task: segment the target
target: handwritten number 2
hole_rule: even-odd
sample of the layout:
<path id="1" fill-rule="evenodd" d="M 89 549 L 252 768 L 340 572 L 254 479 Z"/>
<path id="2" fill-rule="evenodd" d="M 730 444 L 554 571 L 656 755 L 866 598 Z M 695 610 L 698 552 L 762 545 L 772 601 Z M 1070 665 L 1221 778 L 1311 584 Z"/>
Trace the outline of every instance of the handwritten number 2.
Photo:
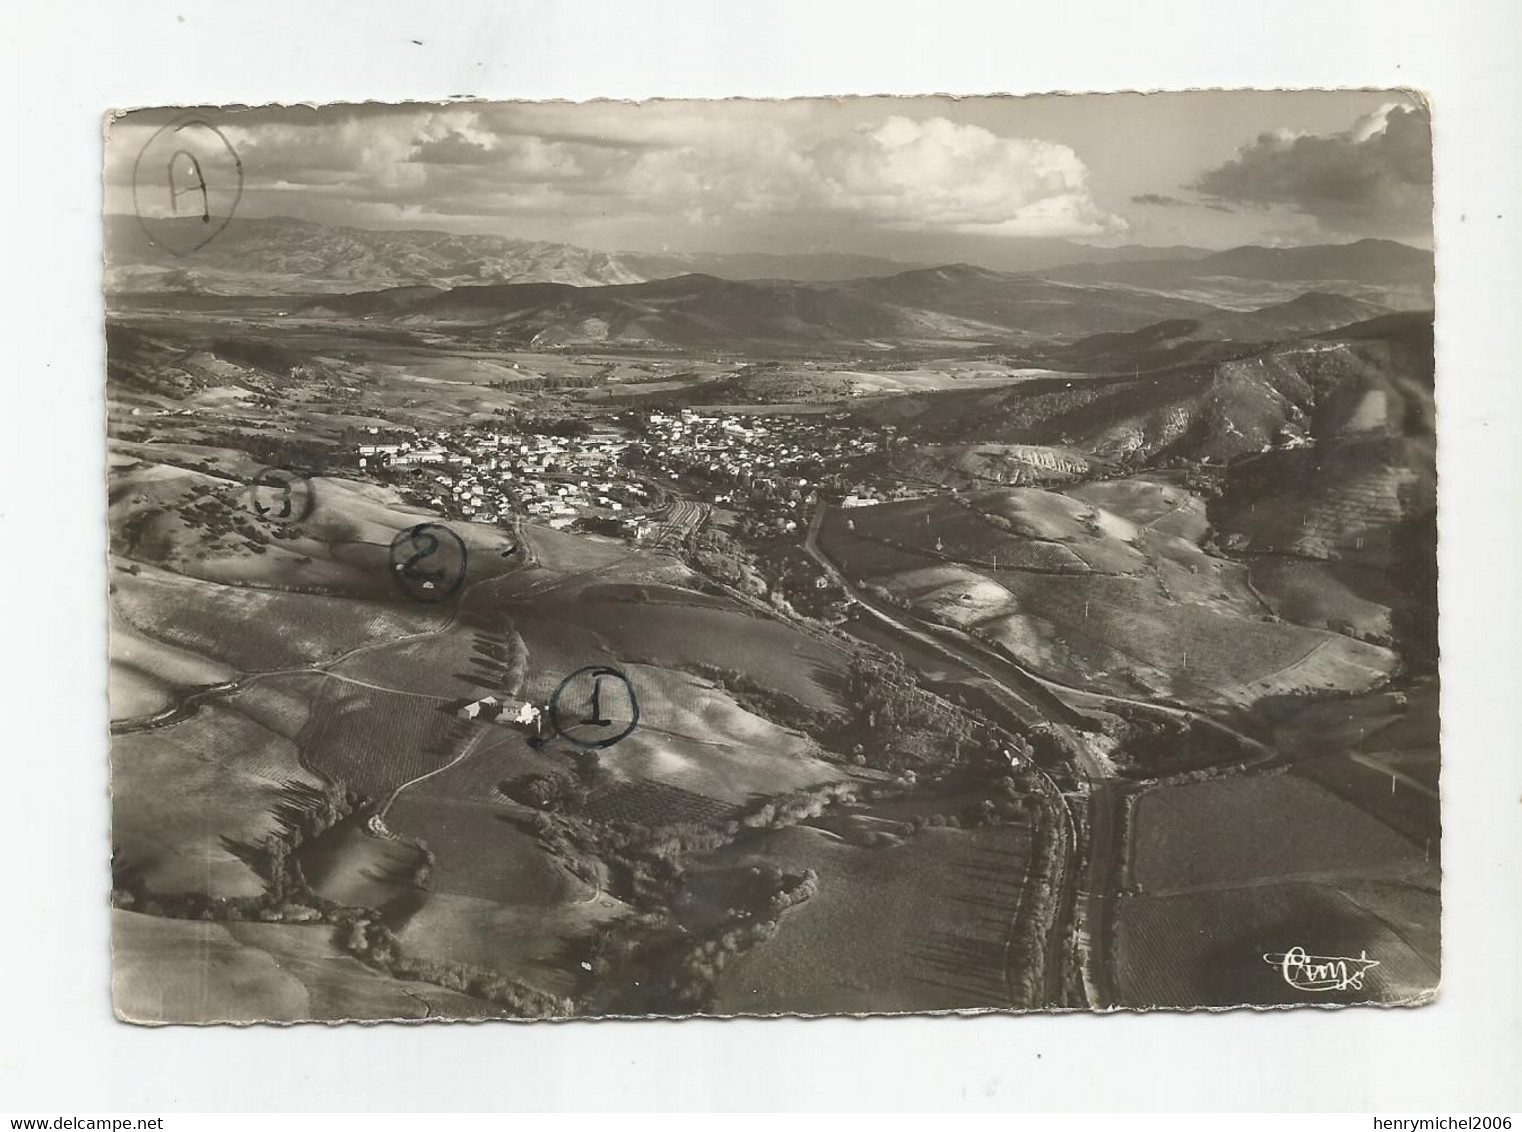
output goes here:
<path id="1" fill-rule="evenodd" d="M 403 563 L 403 572 L 407 577 L 432 582 L 436 582 L 443 577 L 444 570 L 419 570 L 415 564 L 431 555 L 439 548 L 440 543 L 436 536 L 426 531 L 414 531 L 409 538 L 414 548 L 421 548 Z M 422 545 L 427 542 L 426 548 Z"/>

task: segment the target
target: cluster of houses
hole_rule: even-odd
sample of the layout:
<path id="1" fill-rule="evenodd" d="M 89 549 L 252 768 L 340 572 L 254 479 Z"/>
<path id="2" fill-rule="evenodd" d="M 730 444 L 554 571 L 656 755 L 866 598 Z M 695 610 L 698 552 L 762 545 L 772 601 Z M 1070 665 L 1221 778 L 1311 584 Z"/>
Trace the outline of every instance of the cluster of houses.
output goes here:
<path id="1" fill-rule="evenodd" d="M 868 485 L 851 472 L 853 463 L 894 443 L 895 427 L 864 431 L 843 414 L 761 417 L 683 409 L 652 411 L 645 415 L 639 441 L 613 428 L 595 428 L 590 435 L 573 437 L 504 431 L 478 426 L 431 432 L 374 429 L 357 448 L 360 469 L 412 469 L 408 484 L 418 500 L 450 516 L 483 523 L 499 522 L 519 513 L 558 530 L 582 523 L 637 539 L 652 533 L 648 514 L 661 500 L 654 480 L 678 481 L 716 505 L 732 507 L 760 530 L 781 534 L 799 530 L 820 498 L 843 498 L 845 507 L 864 506 L 910 494 L 904 487 L 893 490 Z"/>
<path id="2" fill-rule="evenodd" d="M 458 429 L 396 442 L 359 444 L 358 457 L 360 468 L 434 468 L 435 474 L 424 483 L 434 494 L 427 503 L 471 521 L 492 523 L 520 510 L 560 530 L 587 516 L 625 520 L 634 534 L 639 522 L 637 514 L 653 502 L 648 488 L 627 476 L 619 458 L 630 442 L 618 433 L 600 432 L 577 438 Z"/>
<path id="3" fill-rule="evenodd" d="M 525 701 L 488 696 L 463 705 L 456 712 L 458 719 L 484 723 L 493 723 L 521 731 L 533 737 L 540 738 L 544 737 L 548 723 L 546 712 L 538 706 Z"/>
<path id="4" fill-rule="evenodd" d="M 882 441 L 857 429 L 841 428 L 841 415 L 790 416 L 781 418 L 750 417 L 733 414 L 706 414 L 688 407 L 673 413 L 653 412 L 648 415 L 648 434 L 653 459 L 684 467 L 698 466 L 714 473 L 728 473 L 731 477 L 764 476 L 801 465 L 827 464 L 880 451 Z"/>
<path id="5" fill-rule="evenodd" d="M 888 426 L 881 436 L 850 425 L 843 414 L 776 417 L 761 417 L 704 412 L 686 407 L 676 412 L 651 412 L 647 418 L 646 451 L 650 465 L 668 479 L 707 482 L 710 503 L 736 507 L 777 532 L 796 531 L 823 492 L 833 494 L 841 488 L 841 476 L 852 460 L 881 451 L 894 427 Z"/>

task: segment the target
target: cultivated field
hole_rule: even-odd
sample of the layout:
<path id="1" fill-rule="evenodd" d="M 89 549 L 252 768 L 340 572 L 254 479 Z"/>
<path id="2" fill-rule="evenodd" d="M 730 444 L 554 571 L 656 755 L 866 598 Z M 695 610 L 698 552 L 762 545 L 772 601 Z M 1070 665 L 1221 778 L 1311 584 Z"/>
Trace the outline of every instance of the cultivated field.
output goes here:
<path id="1" fill-rule="evenodd" d="M 114 603 L 110 610 L 110 713 L 113 721 L 152 716 L 175 706 L 184 690 L 224 683 L 236 676 L 232 668 L 203 656 L 149 638 L 118 616 Z"/>
<path id="2" fill-rule="evenodd" d="M 441 609 L 407 601 L 383 602 L 223 586 L 143 566 L 139 575 L 115 574 L 116 589 L 112 596 L 118 615 L 134 630 L 157 641 L 210 658 L 244 672 L 274 671 L 328 662 L 362 646 L 388 642 L 404 636 L 437 631 L 447 623 L 448 614 Z M 303 625 L 303 633 L 291 633 L 290 625 Z"/>
<path id="3" fill-rule="evenodd" d="M 267 689 L 247 691 L 232 701 L 205 703 L 193 717 L 161 728 L 113 737 L 111 749 L 111 782 L 114 810 L 112 837 L 120 867 L 141 873 L 146 889 L 160 893 L 202 892 L 217 896 L 258 895 L 264 885 L 239 851 L 260 846 L 278 827 L 274 812 L 288 780 L 313 785 L 318 781 L 301 766 L 294 741 L 277 729 L 271 714 L 299 714 L 301 705 Z"/>
<path id="4" fill-rule="evenodd" d="M 1135 894 L 1120 900 L 1115 958 L 1123 1003 L 1139 1007 L 1325 1001 L 1288 987 L 1262 956 L 1300 946 L 1310 954 L 1357 957 L 1362 951 L 1380 962 L 1361 993 L 1351 990 L 1329 1001 L 1407 1001 L 1436 987 L 1437 943 L 1435 932 L 1413 934 L 1400 926 L 1412 922 L 1438 923 L 1438 869 L 1422 847 L 1318 785 L 1296 774 L 1231 778 L 1154 790 L 1141 797 L 1134 814 L 1131 856 Z"/>
<path id="5" fill-rule="evenodd" d="M 1294 877 L 1373 869 L 1413 870 L 1423 865 L 1423 850 L 1317 785 L 1290 773 L 1229 778 L 1157 789 L 1145 794 L 1137 805 L 1133 851 L 1134 880 L 1143 893 L 1156 895 L 1265 877 Z"/>
<path id="6" fill-rule="evenodd" d="M 298 739 L 304 764 L 373 797 L 381 798 L 403 783 L 451 762 L 483 726 L 458 722 L 449 702 L 415 694 L 384 692 L 331 679 L 326 681 L 312 712 L 311 722 Z"/>
<path id="7" fill-rule="evenodd" d="M 763 860 L 793 871 L 814 868 L 819 876 L 819 894 L 786 913 L 777 937 L 734 962 L 723 974 L 715 1007 L 717 1013 L 792 1013 L 891 1012 L 1010 1007 L 1012 999 L 1009 944 L 1028 862 L 1026 832 L 1016 826 L 974 831 L 927 830 L 897 847 L 862 849 L 822 830 L 797 827 L 768 833 L 709 857 L 716 867 Z"/>
<path id="8" fill-rule="evenodd" d="M 1198 543 L 1204 536 L 1208 525 L 1205 500 L 1185 488 L 1159 476 L 1136 476 L 1128 478 L 1088 483 L 1065 489 L 1064 494 L 1099 507 L 1132 523 Z"/>
<path id="9" fill-rule="evenodd" d="M 1123 1003 L 1137 1007 L 1175 1007 L 1368 1002 L 1391 1003 L 1421 1000 L 1435 989 L 1438 977 L 1435 950 L 1415 947 L 1381 915 L 1330 885 L 1303 882 L 1258 884 L 1248 887 L 1122 901 L 1116 948 Z M 1355 958 L 1365 954 L 1380 964 L 1367 973 L 1362 989 L 1312 994 L 1287 986 L 1278 968 L 1263 959 L 1266 954 L 1280 954 L 1297 945 L 1312 955 Z M 1405 898 L 1424 904 L 1423 920 L 1436 923 L 1436 891 L 1410 890 Z"/>

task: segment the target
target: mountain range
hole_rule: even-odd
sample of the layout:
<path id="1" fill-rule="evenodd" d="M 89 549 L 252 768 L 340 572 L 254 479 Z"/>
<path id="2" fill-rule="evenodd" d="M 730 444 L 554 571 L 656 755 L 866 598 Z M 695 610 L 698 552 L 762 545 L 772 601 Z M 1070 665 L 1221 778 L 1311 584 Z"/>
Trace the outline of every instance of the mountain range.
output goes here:
<path id="1" fill-rule="evenodd" d="M 447 288 L 415 287 L 312 297 L 290 310 L 298 317 L 380 321 L 406 328 L 464 330 L 506 346 L 542 348 L 601 344 L 627 347 L 746 348 L 784 353 L 799 349 L 877 350 L 889 345 L 1045 347 L 1068 353 L 1087 368 L 1133 367 L 1143 357 L 1165 364 L 1227 353 L 1232 342 L 1265 342 L 1333 329 L 1387 314 L 1397 306 L 1331 291 L 1309 291 L 1244 310 L 1214 305 L 1189 296 L 1102 282 L 1084 283 L 1033 275 L 1015 275 L 959 264 L 842 281 L 725 280 L 705 273 L 641 283 L 577 288 L 563 283 L 497 284 Z"/>
<path id="2" fill-rule="evenodd" d="M 561 283 L 581 287 L 645 282 L 687 274 L 707 274 L 731 280 L 776 279 L 832 281 L 892 274 L 925 265 L 841 252 L 773 253 L 664 253 L 600 251 L 563 243 L 426 230 L 381 230 L 329 226 L 283 217 L 266 219 L 234 218 L 219 235 L 191 255 L 176 256 L 155 243 L 133 216 L 112 216 L 106 219 L 107 290 L 114 292 L 176 291 L 232 295 L 330 293 L 421 285 L 445 287 L 484 283 Z M 1183 260 L 1208 255 L 1205 250 L 1181 246 L 1098 248 L 1060 240 L 1029 240 L 1020 244 L 1032 268 L 1096 262 L 1121 263 L 1160 258 Z M 151 221 L 151 225 L 176 227 L 198 235 L 200 220 Z M 170 246 L 190 246 L 194 239 L 163 239 Z"/>
<path id="3" fill-rule="evenodd" d="M 543 347 L 607 344 L 641 347 L 877 350 L 887 345 L 1045 346 L 1065 348 L 1088 367 L 1134 366 L 1143 356 L 1162 364 L 1223 355 L 1221 343 L 1270 341 L 1333 329 L 1396 311 L 1431 309 L 1433 288 L 1432 253 L 1383 239 L 1289 248 L 1243 247 L 1211 253 L 1195 249 L 1081 249 L 1091 260 L 1014 274 L 965 263 L 929 267 L 845 254 L 660 255 L 597 251 L 565 244 L 431 231 L 383 231 L 332 227 L 288 219 L 236 219 L 200 251 L 178 258 L 160 249 L 134 218 L 116 218 L 107 221 L 107 285 L 114 304 L 255 301 L 250 296 L 280 297 L 281 307 L 300 317 L 375 320 L 410 328 L 461 327 L 506 345 Z"/>

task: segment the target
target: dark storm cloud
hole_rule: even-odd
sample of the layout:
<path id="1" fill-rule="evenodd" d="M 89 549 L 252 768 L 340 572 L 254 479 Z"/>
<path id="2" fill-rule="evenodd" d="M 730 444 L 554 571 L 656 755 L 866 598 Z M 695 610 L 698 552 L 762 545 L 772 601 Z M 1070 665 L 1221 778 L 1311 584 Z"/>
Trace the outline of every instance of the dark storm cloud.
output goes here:
<path id="1" fill-rule="evenodd" d="M 1189 187 L 1218 200 L 1260 207 L 1280 206 L 1313 217 L 1325 230 L 1364 234 L 1419 235 L 1430 230 L 1433 180 L 1430 120 L 1424 109 L 1391 104 L 1359 119 L 1348 131 L 1331 135 L 1266 133 L 1239 149 L 1234 159 L 1204 173 Z"/>
<path id="2" fill-rule="evenodd" d="M 1149 192 L 1132 196 L 1131 199 L 1132 203 L 1152 206 L 1175 207 L 1187 206 L 1193 203 L 1174 196 Z"/>

